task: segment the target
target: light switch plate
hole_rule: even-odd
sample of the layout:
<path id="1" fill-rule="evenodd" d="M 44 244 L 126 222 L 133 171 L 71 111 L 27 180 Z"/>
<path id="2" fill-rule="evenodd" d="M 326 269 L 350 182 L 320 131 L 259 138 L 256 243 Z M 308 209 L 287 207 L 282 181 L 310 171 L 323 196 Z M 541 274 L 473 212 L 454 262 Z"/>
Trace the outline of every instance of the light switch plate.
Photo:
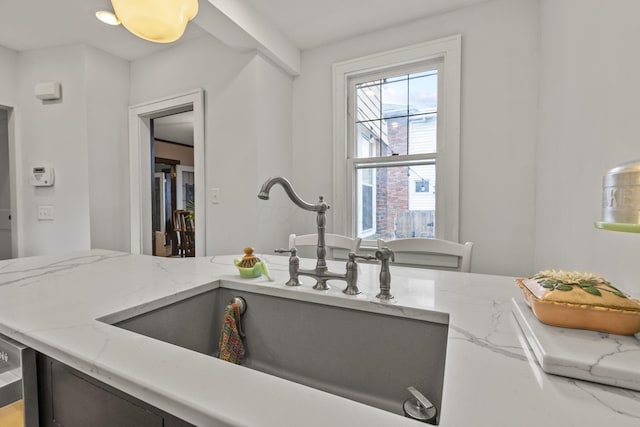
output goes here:
<path id="1" fill-rule="evenodd" d="M 49 221 L 54 220 L 54 206 L 45 206 L 41 205 L 37 207 L 37 218 L 39 221 L 46 220 L 44 221 L 49 220 Z"/>
<path id="2" fill-rule="evenodd" d="M 212 188 L 211 191 L 210 196 L 211 194 L 211 203 L 214 204 L 218 204 L 221 202 L 220 197 L 220 189 L 218 188 Z"/>

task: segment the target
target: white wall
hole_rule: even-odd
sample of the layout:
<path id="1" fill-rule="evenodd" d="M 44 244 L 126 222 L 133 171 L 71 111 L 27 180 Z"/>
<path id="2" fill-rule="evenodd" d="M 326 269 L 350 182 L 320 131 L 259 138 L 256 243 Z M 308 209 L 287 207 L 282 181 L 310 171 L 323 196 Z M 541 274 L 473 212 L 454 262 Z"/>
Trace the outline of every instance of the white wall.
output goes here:
<path id="1" fill-rule="evenodd" d="M 128 251 L 130 246 L 129 229 L 129 196 L 128 128 L 129 66 L 129 62 L 93 48 L 85 47 L 86 123 L 87 129 L 89 194 L 91 247 L 107 249 Z"/>
<path id="2" fill-rule="evenodd" d="M 2 46 L 0 46 L 0 105 L 9 106 L 14 106 L 16 97 L 16 83 L 18 75 L 18 53 Z"/>
<path id="3" fill-rule="evenodd" d="M 541 0 L 540 127 L 537 156 L 536 229 L 535 267 L 573 269 L 599 272 L 627 291 L 637 296 L 640 292 L 640 262 L 640 235 L 594 230 L 593 221 L 600 219 L 602 178 L 605 172 L 620 163 L 640 159 L 640 144 L 638 140 L 638 118 L 640 114 L 640 51 L 636 48 L 640 37 L 640 2 L 633 0 L 617 0 L 605 3 L 597 0 Z"/>
<path id="4" fill-rule="evenodd" d="M 88 249 L 92 247 L 128 250 L 128 211 L 126 186 L 127 154 L 127 127 L 128 67 L 126 62 L 86 46 L 75 45 L 19 53 L 18 83 L 19 133 L 22 173 L 19 177 L 23 186 L 23 214 L 21 219 L 23 255 L 38 255 Z M 55 185 L 51 187 L 32 187 L 29 181 L 29 170 L 42 162 L 50 164 L 55 168 Z M 54 81 L 62 84 L 62 99 L 55 101 L 41 101 L 32 94 L 36 83 Z M 54 206 L 54 221 L 38 221 L 36 216 L 39 205 Z"/>
<path id="5" fill-rule="evenodd" d="M 313 200 L 323 193 L 332 204 L 332 130 L 331 65 L 336 62 L 456 34 L 462 34 L 461 171 L 460 240 L 475 242 L 472 266 L 474 272 L 518 275 L 531 274 L 533 266 L 534 210 L 535 179 L 534 172 L 534 157 L 537 134 L 537 92 L 539 3 L 532 0 L 497 0 L 303 52 L 301 74 L 294 82 L 293 144 L 293 182 L 303 198 Z M 296 212 L 295 233 L 314 232 L 315 220 L 302 212 Z"/>
<path id="6" fill-rule="evenodd" d="M 274 246 L 284 245 L 289 231 L 287 217 L 263 226 L 265 212 L 278 211 L 285 201 L 260 202 L 256 197 L 266 173 L 288 173 L 291 164 L 287 154 L 290 150 L 291 80 L 285 73 L 255 53 L 237 53 L 211 37 L 206 36 L 132 62 L 131 67 L 131 90 L 130 101 L 133 105 L 201 88 L 205 89 L 205 117 L 206 221 L 206 252 L 210 255 L 226 253 L 242 254 L 242 247 L 252 246 L 259 252 L 270 252 Z M 209 198 L 211 188 L 220 188 L 220 204 L 211 204 Z"/>
<path id="7" fill-rule="evenodd" d="M 259 135 L 256 141 L 256 172 L 257 181 L 250 182 L 246 194 L 255 205 L 252 214 L 259 228 L 258 232 L 262 241 L 261 252 L 272 253 L 274 248 L 288 248 L 288 235 L 292 232 L 291 221 L 292 212 L 297 209 L 285 194 L 282 188 L 272 188 L 268 202 L 257 198 L 258 191 L 269 176 L 290 175 L 292 164 L 292 80 L 269 61 L 260 56 L 255 56 L 254 63 L 258 74 L 256 100 L 256 110 Z"/>
<path id="8" fill-rule="evenodd" d="M 89 188 L 87 178 L 87 145 L 83 50 L 81 46 L 68 46 L 52 49 L 24 52 L 19 57 L 18 102 L 20 109 L 21 136 L 19 142 L 22 154 L 22 174 L 24 209 L 22 217 L 24 256 L 66 252 L 90 248 Z M 55 185 L 51 187 L 34 187 L 30 185 L 28 171 L 42 162 L 47 162 L 55 168 Z M 34 96 L 34 84 L 50 81 L 60 82 L 62 86 L 62 101 L 41 101 Z M 51 221 L 38 221 L 36 216 L 39 205 L 53 206 L 55 219 Z"/>
<path id="9" fill-rule="evenodd" d="M 254 195 L 268 175 L 288 175 L 300 195 L 311 202 L 323 193 L 331 203 L 331 65 L 339 61 L 459 33 L 463 36 L 461 175 L 461 240 L 475 241 L 473 271 L 519 275 L 550 267 L 598 271 L 632 294 L 640 292 L 636 259 L 640 249 L 640 236 L 595 230 L 591 224 L 600 217 L 602 174 L 613 166 L 638 157 L 637 121 L 640 111 L 640 53 L 633 47 L 640 34 L 635 18 L 640 15 L 640 4 L 633 0 L 616 0 L 614 5 L 596 0 L 496 0 L 304 52 L 301 74 L 292 85 L 289 76 L 256 53 L 236 53 L 210 37 L 202 38 L 130 63 L 130 105 L 202 87 L 206 92 L 206 188 L 219 187 L 222 204 L 207 204 L 207 253 L 239 253 L 244 245 L 253 245 L 260 253 L 285 244 L 288 232 L 315 232 L 315 215 L 293 208 L 279 187 L 272 190 L 272 201 L 259 201 Z M 99 162 L 103 157 L 116 164 L 126 153 L 126 124 L 119 113 L 107 113 L 123 104 L 122 88 L 128 85 L 124 63 L 77 46 L 19 54 L 0 47 L 0 104 L 16 106 L 20 119 L 20 144 L 26 169 L 39 160 L 51 161 L 56 167 L 56 187 L 49 189 L 33 189 L 23 173 L 26 255 L 83 249 L 92 246 L 128 247 L 128 215 L 118 216 L 117 211 L 127 212 L 126 167 L 113 175 L 113 182 L 89 180 L 94 168 L 100 177 L 109 175 L 109 168 Z M 63 102 L 44 104 L 32 95 L 36 81 L 62 81 Z M 35 221 L 37 204 L 53 204 L 56 209 L 56 222 L 46 223 Z M 108 128 L 99 120 L 104 111 L 117 126 Z M 102 222 L 112 227 L 113 236 L 97 229 Z M 97 193 L 105 193 L 109 202 L 98 203 Z"/>

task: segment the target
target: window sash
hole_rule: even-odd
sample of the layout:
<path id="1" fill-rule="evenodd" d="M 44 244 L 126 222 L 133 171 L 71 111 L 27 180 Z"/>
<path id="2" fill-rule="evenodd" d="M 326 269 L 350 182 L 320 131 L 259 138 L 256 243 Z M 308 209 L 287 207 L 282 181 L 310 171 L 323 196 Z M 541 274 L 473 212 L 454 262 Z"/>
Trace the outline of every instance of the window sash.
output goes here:
<path id="1" fill-rule="evenodd" d="M 400 156 L 394 156 L 389 160 L 377 161 L 377 159 L 350 159 L 349 163 L 353 178 L 352 179 L 355 195 L 352 208 L 354 225 L 354 237 L 361 237 L 365 246 L 376 246 L 376 240 L 368 240 L 367 237 L 375 235 L 378 229 L 376 204 L 378 195 L 376 193 L 377 185 L 376 178 L 378 169 L 386 169 L 390 171 L 395 168 L 425 166 L 437 166 L 437 157 L 434 155 L 425 156 L 425 158 L 419 158 L 415 156 L 403 156 L 405 159 L 395 159 Z M 365 183 L 358 179 L 357 174 L 361 171 L 372 170 L 372 192 L 371 209 L 374 211 L 372 227 L 367 229 L 363 228 L 363 220 L 362 213 L 364 200 L 361 187 L 369 184 Z M 412 180 L 407 178 L 406 184 L 408 193 L 407 196 L 408 209 L 410 210 L 411 202 L 411 190 Z M 383 221 L 382 227 L 383 229 L 387 227 Z M 436 199 L 436 213 L 438 208 Z"/>
<path id="2" fill-rule="evenodd" d="M 349 116 L 353 110 L 350 106 L 354 101 L 353 96 L 348 96 L 350 84 L 359 82 L 372 81 L 376 75 L 389 76 L 389 70 L 404 68 L 399 75 L 412 66 L 423 68 L 426 64 L 441 61 L 438 80 L 440 98 L 438 120 L 439 138 L 437 150 L 437 196 L 439 206 L 444 207 L 436 212 L 438 228 L 435 237 L 454 241 L 458 241 L 459 229 L 459 188 L 460 172 L 459 168 L 460 128 L 461 39 L 460 34 L 444 38 L 337 63 L 333 64 L 333 163 L 332 232 L 347 235 L 354 235 L 356 230 L 352 214 L 355 200 L 355 182 L 353 162 L 354 147 L 352 135 L 354 118 Z M 358 159 L 357 161 L 374 162 L 381 159 Z M 404 160 L 390 155 L 397 161 Z"/>
<path id="3" fill-rule="evenodd" d="M 352 158 L 347 160 L 348 168 L 353 169 L 372 167 L 408 166 L 427 164 L 434 164 L 438 156 L 437 153 L 429 153 L 425 154 L 403 155 L 382 157 L 364 158 Z"/>
<path id="4" fill-rule="evenodd" d="M 358 157 L 358 145 L 360 128 L 363 122 L 358 120 L 360 113 L 357 109 L 358 105 L 358 90 L 360 84 L 377 80 L 381 82 L 396 76 L 405 76 L 420 72 L 426 74 L 435 72 L 438 76 L 437 98 L 437 110 L 429 113 L 421 113 L 420 115 L 430 114 L 438 117 L 443 94 L 441 73 L 443 61 L 440 57 L 434 60 L 423 61 L 408 67 L 400 67 L 382 70 L 372 75 L 371 74 L 349 78 L 348 99 L 352 100 L 348 105 L 348 118 L 347 125 L 350 130 L 347 143 L 349 148 L 347 163 L 351 180 L 351 195 L 352 203 L 347 207 L 349 220 L 351 224 L 352 236 L 362 236 L 364 246 L 375 246 L 375 240 L 368 240 L 367 236 L 375 235 L 377 228 L 377 223 L 373 220 L 373 227 L 365 230 L 363 226 L 364 196 L 364 190 L 358 182 L 357 175 L 359 170 L 424 165 L 435 165 L 438 156 L 437 150 L 441 143 L 441 133 L 436 125 L 436 152 L 428 152 L 417 154 L 403 154 L 385 155 L 370 157 Z M 410 127 L 407 121 L 407 150 L 409 149 Z M 373 210 L 375 217 L 375 190 L 373 192 L 372 206 L 368 208 Z M 443 208 L 436 197 L 435 210 Z M 398 117 L 407 120 L 411 116 L 407 110 L 406 114 Z M 383 120 L 382 103 L 379 107 L 381 116 L 379 120 Z M 436 177 L 440 169 L 436 168 Z M 439 225 L 436 221 L 436 230 Z M 383 149 L 378 149 L 379 154 Z M 407 109 L 409 101 L 407 97 Z M 382 139 L 382 135 L 377 136 Z"/>
<path id="5" fill-rule="evenodd" d="M 440 114 L 443 86 L 443 80 L 442 76 L 443 68 L 443 59 L 439 57 L 426 60 L 418 61 L 410 65 L 393 66 L 372 72 L 360 74 L 348 78 L 347 97 L 347 159 L 357 157 L 357 149 L 356 130 L 359 123 L 366 123 L 358 120 L 358 112 L 356 111 L 357 93 L 357 86 L 363 83 L 421 72 L 427 72 L 436 71 L 438 75 L 438 110 L 432 112 L 415 114 L 420 115 L 436 114 L 436 118 Z M 440 137 L 437 136 L 437 146 L 440 145 Z M 415 116 L 413 115 L 403 116 L 400 118 Z"/>

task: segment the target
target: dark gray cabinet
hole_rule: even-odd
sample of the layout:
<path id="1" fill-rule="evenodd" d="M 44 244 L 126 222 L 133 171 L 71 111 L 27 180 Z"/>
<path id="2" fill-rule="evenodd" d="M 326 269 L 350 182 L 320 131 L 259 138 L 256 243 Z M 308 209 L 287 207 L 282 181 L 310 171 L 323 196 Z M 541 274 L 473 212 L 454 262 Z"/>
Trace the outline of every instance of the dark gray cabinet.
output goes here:
<path id="1" fill-rule="evenodd" d="M 45 427 L 163 427 L 186 427 L 192 425 L 176 417 L 109 386 L 43 354 L 37 354 L 38 394 L 40 413 L 40 426 Z"/>

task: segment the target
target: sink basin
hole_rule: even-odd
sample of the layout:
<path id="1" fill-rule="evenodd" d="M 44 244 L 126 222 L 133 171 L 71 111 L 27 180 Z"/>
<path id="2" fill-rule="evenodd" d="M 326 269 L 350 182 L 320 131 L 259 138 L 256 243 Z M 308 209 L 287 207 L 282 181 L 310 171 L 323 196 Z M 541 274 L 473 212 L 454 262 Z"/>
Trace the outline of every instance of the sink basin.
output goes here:
<path id="1" fill-rule="evenodd" d="M 401 310 L 388 305 L 384 313 L 364 310 L 372 304 L 364 303 L 362 310 L 353 308 L 359 301 L 352 301 L 349 308 L 273 295 L 230 289 L 223 283 L 221 287 L 160 306 L 152 304 L 153 309 L 135 308 L 119 314 L 100 319 L 118 327 L 214 357 L 216 353 L 226 305 L 233 297 L 240 296 L 246 300 L 247 309 L 242 318 L 242 324 L 246 337 L 244 341 L 246 350 L 243 366 L 367 404 L 403 416 L 403 401 L 410 397 L 406 387 L 414 386 L 435 405 L 439 413 L 441 405 L 448 325 L 448 320 L 441 323 L 406 317 Z"/>

